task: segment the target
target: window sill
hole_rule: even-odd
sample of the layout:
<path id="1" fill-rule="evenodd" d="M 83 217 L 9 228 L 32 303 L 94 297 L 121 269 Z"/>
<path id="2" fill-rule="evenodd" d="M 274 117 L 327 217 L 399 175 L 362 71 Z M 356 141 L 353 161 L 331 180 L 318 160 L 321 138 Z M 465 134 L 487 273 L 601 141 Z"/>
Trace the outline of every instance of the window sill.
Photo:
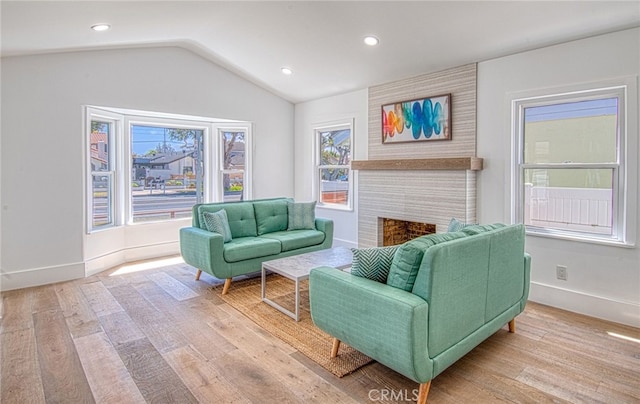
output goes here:
<path id="1" fill-rule="evenodd" d="M 606 246 L 626 248 L 635 248 L 635 243 L 626 241 L 622 241 L 611 238 L 597 237 L 592 237 L 585 235 L 572 234 L 547 230 L 532 229 L 526 226 L 526 235 L 529 236 L 556 239 L 601 245 Z"/>
<path id="2" fill-rule="evenodd" d="M 352 212 L 354 211 L 353 207 L 347 206 L 338 205 L 326 204 L 318 204 L 315 206 L 319 209 L 323 209 L 335 211 L 339 211 Z"/>

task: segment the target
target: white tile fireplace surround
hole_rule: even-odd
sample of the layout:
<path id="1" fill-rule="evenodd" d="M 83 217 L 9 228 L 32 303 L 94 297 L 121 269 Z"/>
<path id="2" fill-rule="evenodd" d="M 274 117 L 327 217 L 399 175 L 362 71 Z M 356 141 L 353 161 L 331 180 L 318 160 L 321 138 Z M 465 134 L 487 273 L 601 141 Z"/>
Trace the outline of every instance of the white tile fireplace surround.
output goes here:
<path id="1" fill-rule="evenodd" d="M 402 80 L 369 88 L 368 116 L 368 160 L 352 162 L 352 168 L 358 171 L 358 246 L 363 247 L 381 246 L 383 241 L 382 231 L 378 218 L 383 217 L 395 219 L 436 224 L 436 232 L 445 232 L 452 216 L 468 222 L 476 222 L 476 171 L 482 169 L 482 159 L 476 159 L 476 85 L 477 67 L 475 63 L 464 66 Z M 390 144 L 382 144 L 381 105 L 437 95 L 451 94 L 452 140 L 434 141 L 420 141 Z"/>
<path id="2" fill-rule="evenodd" d="M 382 246 L 383 234 L 378 218 L 383 217 L 394 219 L 436 224 L 436 232 L 445 232 L 452 216 L 468 222 L 474 222 L 476 218 L 476 171 L 465 170 L 451 171 L 441 171 L 363 170 L 359 172 L 358 243 L 360 247 Z"/>

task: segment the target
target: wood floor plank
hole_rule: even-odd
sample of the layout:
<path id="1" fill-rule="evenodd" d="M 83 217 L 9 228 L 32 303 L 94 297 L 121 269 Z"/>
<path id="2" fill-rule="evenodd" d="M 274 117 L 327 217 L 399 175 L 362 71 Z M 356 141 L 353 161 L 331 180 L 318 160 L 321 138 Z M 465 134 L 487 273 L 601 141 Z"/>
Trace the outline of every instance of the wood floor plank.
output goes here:
<path id="1" fill-rule="evenodd" d="M 146 336 L 149 340 L 160 352 L 164 352 L 188 345 L 188 341 L 180 329 L 176 328 L 174 324 L 168 319 L 166 315 L 158 310 L 148 301 L 131 285 L 122 285 L 108 289 L 117 302 L 118 301 L 137 326 Z M 152 283 L 145 278 L 144 282 Z"/>
<path id="2" fill-rule="evenodd" d="M 147 275 L 149 279 L 150 279 L 176 300 L 181 301 L 193 298 L 198 297 L 198 293 L 191 289 L 164 272 L 155 272 Z"/>
<path id="3" fill-rule="evenodd" d="M 145 403 L 145 399 L 141 394 L 116 350 L 111 344 L 106 334 L 101 332 L 77 338 L 74 341 L 96 403 Z"/>
<path id="4" fill-rule="evenodd" d="M 336 377 L 292 347 L 270 334 L 223 301 L 210 286 L 220 281 L 204 274 L 200 281 L 194 281 L 195 269 L 185 264 L 164 264 L 155 268 L 146 261 L 143 271 L 127 273 L 116 268 L 81 280 L 2 293 L 0 348 L 0 401 L 9 403 L 76 402 L 141 402 L 140 396 L 146 402 L 250 402 L 254 403 L 311 402 L 405 403 L 411 401 L 419 385 L 379 363 L 374 362 L 342 378 Z M 429 396 L 429 403 L 442 404 L 467 402 L 568 403 L 640 403 L 640 329 L 597 319 L 530 302 L 517 320 L 517 332 L 513 335 L 501 329 L 434 379 Z"/>
<path id="5" fill-rule="evenodd" d="M 130 317 L 125 311 L 122 311 L 98 317 L 102 327 L 114 346 L 147 337 L 144 333 Z"/>
<path id="6" fill-rule="evenodd" d="M 186 346 L 163 354 L 163 356 L 180 377 L 199 402 L 204 403 L 251 403 L 248 399 L 242 395 L 242 390 L 234 386 L 225 379 L 214 365 L 215 362 L 209 361 L 189 346 Z"/>
<path id="7" fill-rule="evenodd" d="M 54 285 L 54 289 L 67 324 L 73 338 L 75 338 L 91 334 L 101 332 L 102 328 L 95 313 L 91 308 L 84 294 L 75 282 L 66 282 Z"/>
<path id="8" fill-rule="evenodd" d="M 215 362 L 216 367 L 224 378 L 242 391 L 243 395 L 251 401 L 255 403 L 273 404 L 288 403 L 300 403 L 301 401 L 288 389 L 281 384 L 276 376 L 262 366 L 259 361 L 250 357 L 238 349 L 226 355 Z"/>
<path id="9" fill-rule="evenodd" d="M 352 398 L 332 386 L 325 383 L 323 379 L 294 358 L 279 346 L 283 342 L 270 334 L 257 333 L 250 331 L 245 323 L 247 319 L 239 313 L 228 318 L 216 322 L 214 329 L 253 359 L 257 361 L 279 380 L 280 384 L 286 387 L 303 402 L 318 400 L 318 402 L 347 403 L 353 402 Z"/>
<path id="10" fill-rule="evenodd" d="M 34 313 L 34 327 L 38 348 L 37 352 L 45 398 L 47 402 L 66 403 L 71 402 L 94 403 L 94 399 L 79 358 L 71 337 L 61 310 L 51 310 Z M 54 289 L 49 286 L 50 291 Z"/>
<path id="11" fill-rule="evenodd" d="M 133 380 L 146 401 L 152 403 L 178 403 L 185 404 L 198 402 L 176 373 L 163 358 L 147 338 L 118 345 L 115 347 L 119 355 L 129 372 Z"/>
<path id="12" fill-rule="evenodd" d="M 0 403 L 31 403 L 36 404 L 45 402 L 43 386 L 37 356 L 37 348 L 34 328 L 20 328 L 12 331 L 8 331 L 2 335 L 0 370 Z"/>
<path id="13" fill-rule="evenodd" d="M 33 288 L 27 289 L 14 290 L 1 293 L 3 305 L 3 313 L 0 333 L 10 332 L 24 329 L 33 328 L 32 308 L 33 294 Z"/>
<path id="14" fill-rule="evenodd" d="M 212 277 L 205 277 L 204 272 L 199 281 L 195 281 L 195 273 L 185 268 L 188 265 L 185 264 L 181 265 L 175 265 L 163 268 L 163 272 L 167 273 L 177 280 L 196 292 L 202 297 L 216 304 L 221 304 L 226 303 L 220 297 L 219 295 L 213 292 L 213 286 L 224 284 L 224 280 L 219 280 Z"/>
<path id="15" fill-rule="evenodd" d="M 102 282 L 95 282 L 91 283 L 82 284 L 80 288 L 86 297 L 89 304 L 96 316 L 101 316 L 123 311 L 123 309 L 116 299 L 112 295 Z"/>
<path id="16" fill-rule="evenodd" d="M 209 306 L 212 311 L 215 307 L 212 303 L 199 297 L 177 302 L 171 298 L 165 290 L 158 287 L 153 282 L 147 282 L 149 283 L 136 285 L 136 288 L 142 296 L 167 317 L 181 332 L 187 339 L 190 346 L 201 354 L 208 360 L 213 360 L 224 355 L 233 350 L 237 349 L 234 344 L 222 336 L 215 330 L 208 327 L 203 327 L 203 317 L 199 311 L 193 309 L 194 306 L 199 307 L 198 301 Z"/>

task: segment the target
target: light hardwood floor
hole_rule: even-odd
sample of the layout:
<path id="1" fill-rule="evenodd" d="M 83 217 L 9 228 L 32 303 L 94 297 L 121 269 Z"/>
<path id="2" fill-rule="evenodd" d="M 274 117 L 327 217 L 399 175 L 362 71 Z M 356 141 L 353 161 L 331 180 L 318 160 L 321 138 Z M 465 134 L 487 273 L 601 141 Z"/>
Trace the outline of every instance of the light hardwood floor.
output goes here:
<path id="1" fill-rule="evenodd" d="M 120 267 L 80 280 L 2 293 L 0 402 L 5 403 L 241 403 L 406 403 L 417 395 L 417 384 L 375 362 L 340 380 L 283 342 L 267 333 L 218 298 L 211 290 L 211 286 L 223 282 L 204 274 L 200 281 L 195 281 L 195 269 L 175 258 Z M 475 403 L 510 402 L 533 403 L 640 403 L 640 330 L 529 302 L 524 313 L 516 318 L 516 334 L 509 334 L 506 326 L 433 380 L 428 403 Z"/>

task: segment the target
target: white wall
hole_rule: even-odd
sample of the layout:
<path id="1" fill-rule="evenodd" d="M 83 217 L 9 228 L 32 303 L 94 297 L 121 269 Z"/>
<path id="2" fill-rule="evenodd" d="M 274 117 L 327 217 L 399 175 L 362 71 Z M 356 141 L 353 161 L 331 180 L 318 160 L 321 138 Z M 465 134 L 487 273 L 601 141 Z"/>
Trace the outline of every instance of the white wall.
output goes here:
<path id="1" fill-rule="evenodd" d="M 189 51 L 174 47 L 64 53 L 2 59 L 1 94 L 2 98 L 1 151 L 2 238 L 0 267 L 2 274 L 2 289 L 10 289 L 85 276 L 123 261 L 178 253 L 178 228 L 188 224 L 188 220 L 158 224 L 145 224 L 85 235 L 83 157 L 83 104 L 250 121 L 254 123 L 254 197 L 293 196 L 293 105 Z"/>
<path id="2" fill-rule="evenodd" d="M 511 209 L 511 148 L 510 113 L 508 99 L 515 93 L 571 86 L 640 74 L 640 29 L 633 29 L 541 49 L 483 62 L 478 65 L 478 89 L 477 156 L 484 158 L 484 169 L 478 175 L 478 216 L 481 222 L 510 221 Z M 526 249 L 532 256 L 532 271 L 531 300 L 586 314 L 640 327 L 640 248 L 624 248 L 529 236 L 526 240 Z M 635 143 L 629 153 L 632 169 L 629 173 L 630 190 L 637 194 L 639 181 L 638 161 L 638 105 L 636 100 L 628 114 L 628 134 Z M 568 281 L 556 280 L 557 264 L 568 266 Z M 637 204 L 628 212 L 631 223 L 640 228 Z"/>
<path id="3" fill-rule="evenodd" d="M 313 178 L 314 159 L 313 152 L 313 128 L 319 124 L 344 119 L 354 119 L 354 134 L 352 148 L 352 160 L 367 160 L 368 112 L 368 93 L 366 89 L 345 94 L 308 102 L 296 104 L 295 109 L 295 179 L 295 200 L 306 201 L 313 199 L 313 185 L 310 179 Z M 334 219 L 334 246 L 343 245 L 349 247 L 357 247 L 357 203 L 354 203 L 354 211 L 349 211 L 318 208 L 316 214 L 320 217 Z M 354 185 L 354 201 L 357 201 L 357 171 L 353 171 Z"/>

